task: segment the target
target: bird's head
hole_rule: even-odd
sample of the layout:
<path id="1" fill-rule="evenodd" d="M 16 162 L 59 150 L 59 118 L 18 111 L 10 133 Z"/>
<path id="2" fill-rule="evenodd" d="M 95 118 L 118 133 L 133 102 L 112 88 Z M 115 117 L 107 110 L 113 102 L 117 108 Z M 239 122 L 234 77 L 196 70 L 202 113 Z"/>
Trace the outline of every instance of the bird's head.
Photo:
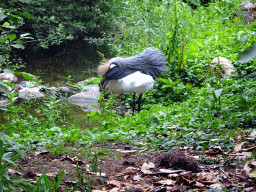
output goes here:
<path id="1" fill-rule="evenodd" d="M 98 73 L 101 77 L 105 77 L 104 76 L 109 69 L 110 68 L 110 64 L 107 60 L 106 62 L 102 62 L 98 67 Z"/>

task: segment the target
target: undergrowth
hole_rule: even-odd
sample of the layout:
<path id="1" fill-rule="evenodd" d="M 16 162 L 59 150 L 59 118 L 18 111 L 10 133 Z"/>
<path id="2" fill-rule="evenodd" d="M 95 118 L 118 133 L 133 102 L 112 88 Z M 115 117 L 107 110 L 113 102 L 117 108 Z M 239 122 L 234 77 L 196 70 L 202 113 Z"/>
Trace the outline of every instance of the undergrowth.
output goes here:
<path id="1" fill-rule="evenodd" d="M 252 45 L 256 41 L 255 28 L 243 22 L 241 15 L 236 14 L 237 4 L 231 0 L 212 3 L 205 7 L 201 6 L 194 10 L 186 4 L 180 1 L 150 1 L 128 0 L 121 1 L 122 9 L 116 16 L 115 22 L 117 26 L 117 30 L 105 36 L 106 41 L 121 56 L 125 55 L 129 56 L 139 52 L 150 45 L 164 52 L 167 57 L 167 65 L 169 69 L 157 80 L 153 90 L 142 95 L 143 109 L 139 114 L 122 116 L 115 112 L 114 106 L 117 101 L 116 97 L 110 96 L 110 100 L 100 100 L 101 106 L 101 111 L 86 114 L 82 117 L 87 121 L 87 126 L 68 123 L 62 113 L 63 108 L 62 103 L 53 97 L 46 97 L 41 100 L 32 100 L 14 103 L 18 96 L 7 92 L 12 104 L 1 108 L 1 112 L 6 120 L 1 124 L 0 144 L 4 147 L 0 150 L 1 158 L 10 163 L 5 164 L 1 163 L 0 182 L 7 182 L 4 190 L 15 188 L 15 183 L 11 182 L 6 172 L 7 166 L 15 164 L 16 155 L 11 156 L 7 149 L 18 154 L 24 149 L 28 150 L 40 150 L 45 147 L 52 153 L 57 155 L 64 154 L 74 155 L 77 148 L 87 151 L 79 154 L 89 157 L 95 142 L 103 142 L 115 141 L 127 143 L 131 142 L 139 146 L 144 146 L 161 150 L 167 150 L 180 146 L 190 146 L 199 151 L 217 146 L 221 146 L 224 151 L 232 150 L 237 136 L 249 134 L 256 127 L 256 87 L 253 73 L 256 68 L 255 58 L 245 63 L 237 61 L 238 55 Z M 219 56 L 225 57 L 230 60 L 235 66 L 239 75 L 231 79 L 223 79 L 211 75 L 208 66 L 212 59 Z M 42 176 L 37 186 L 39 191 L 45 187 L 51 191 L 56 191 L 61 180 L 53 181 L 56 185 L 52 188 L 51 182 L 46 176 Z M 93 179 L 81 176 L 78 169 L 77 173 L 80 178 L 80 184 L 84 185 L 84 189 L 91 190 L 91 183 Z M 67 76 L 68 85 L 73 85 L 71 76 Z M 99 78 L 87 82 L 87 84 L 99 82 Z M 100 153 L 106 153 L 101 149 L 94 149 Z M 94 172 L 99 171 L 95 162 Z M 201 161 L 211 163 L 202 157 Z M 0 82 L 3 88 L 4 83 Z"/>

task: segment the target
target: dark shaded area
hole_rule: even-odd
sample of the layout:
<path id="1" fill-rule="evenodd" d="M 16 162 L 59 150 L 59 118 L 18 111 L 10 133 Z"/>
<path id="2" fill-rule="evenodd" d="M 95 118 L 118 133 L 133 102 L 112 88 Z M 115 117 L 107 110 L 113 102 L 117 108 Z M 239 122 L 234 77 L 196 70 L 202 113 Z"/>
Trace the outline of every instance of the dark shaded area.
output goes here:
<path id="1" fill-rule="evenodd" d="M 199 171 L 198 162 L 192 158 L 188 157 L 184 154 L 184 152 L 176 150 L 177 151 L 172 151 L 167 153 L 163 153 L 158 156 L 155 161 L 158 165 L 160 167 L 168 168 L 181 169 L 194 172 L 198 172 Z"/>
<path id="2" fill-rule="evenodd" d="M 203 6 L 207 6 L 207 4 L 211 2 L 215 2 L 215 0 L 182 0 L 189 5 L 194 9 L 196 9 L 198 7 L 202 5 Z"/>
<path id="3" fill-rule="evenodd" d="M 19 15 L 24 19 L 21 23 L 13 15 L 7 16 L 17 27 L 11 31 L 18 36 L 14 41 L 21 39 L 25 49 L 19 49 L 13 48 L 10 54 L 10 60 L 12 60 L 19 57 L 28 63 L 34 60 L 42 58 L 50 60 L 57 59 L 81 60 L 81 58 L 87 56 L 87 60 L 92 60 L 97 62 L 101 59 L 98 56 L 97 51 L 104 53 L 105 57 L 109 57 L 109 53 L 107 44 L 103 39 L 103 34 L 107 33 L 115 28 L 115 24 L 113 22 L 113 14 L 111 9 L 112 5 L 112 1 L 104 0 L 100 0 L 90 1 L 86 0 L 74 1 L 65 0 L 61 1 L 57 0 L 24 1 L 16 0 L 9 0 L 1 3 L 2 10 L 13 10 L 13 14 Z M 7 18 L 0 23 L 4 23 Z M 25 39 L 21 37 L 25 34 Z"/>

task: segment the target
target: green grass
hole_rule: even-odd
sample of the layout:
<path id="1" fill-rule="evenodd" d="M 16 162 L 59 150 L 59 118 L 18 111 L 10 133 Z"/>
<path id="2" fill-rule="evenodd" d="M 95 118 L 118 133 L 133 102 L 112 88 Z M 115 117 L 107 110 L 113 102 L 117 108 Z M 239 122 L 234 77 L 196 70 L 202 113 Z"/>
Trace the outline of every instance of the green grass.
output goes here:
<path id="1" fill-rule="evenodd" d="M 38 150 L 45 148 L 55 155 L 65 154 L 72 156 L 78 155 L 87 158 L 96 153 L 101 160 L 112 156 L 121 157 L 119 153 L 113 153 L 101 147 L 94 146 L 98 142 L 103 143 L 116 141 L 123 143 L 132 143 L 136 146 L 143 146 L 160 150 L 169 150 L 178 146 L 190 146 L 195 150 L 200 151 L 219 146 L 225 151 L 233 150 L 238 136 L 247 136 L 256 126 L 256 90 L 255 79 L 244 78 L 256 70 L 256 59 L 243 63 L 237 62 L 238 55 L 253 44 L 256 40 L 254 33 L 255 29 L 242 21 L 241 15 L 234 17 L 234 11 L 238 3 L 234 1 L 219 1 L 206 7 L 202 6 L 194 10 L 180 1 L 170 1 L 177 6 L 170 6 L 168 2 L 150 1 L 129 0 L 120 3 L 124 6 L 121 12 L 117 13 L 115 21 L 119 29 L 109 36 L 105 36 L 113 50 L 121 55 L 133 55 L 148 46 L 153 46 L 163 51 L 167 57 L 167 64 L 169 68 L 156 83 L 153 90 L 144 94 L 143 99 L 143 109 L 140 114 L 122 116 L 114 112 L 114 106 L 117 101 L 114 96 L 107 100 L 100 100 L 102 111 L 76 115 L 77 111 L 69 108 L 61 101 L 49 96 L 39 100 L 32 100 L 20 102 L 1 108 L 4 119 L 1 124 L 1 141 L 13 151 L 30 150 Z M 218 56 L 223 56 L 232 61 L 237 69 L 239 76 L 232 79 L 222 79 L 210 75 L 206 68 L 213 58 Z M 200 161 L 209 164 L 217 163 L 223 159 L 213 161 L 202 156 Z M 226 165 L 238 165 L 238 163 L 225 159 Z M 68 76 L 66 80 L 68 85 L 73 85 L 72 77 Z M 100 79 L 91 80 L 87 83 L 98 83 Z M 240 140 L 245 142 L 244 146 L 251 144 L 249 140 Z M 127 98 L 128 104 L 132 98 Z M 14 94 L 12 100 L 16 99 Z M 50 181 L 45 181 L 48 185 Z"/>
<path id="2" fill-rule="evenodd" d="M 120 141 L 121 142 L 126 141 L 138 143 L 143 142 L 152 147 L 166 150 L 176 146 L 193 146 L 196 150 L 206 149 L 220 144 L 226 150 L 231 150 L 234 144 L 229 138 L 235 139 L 239 135 L 248 134 L 256 124 L 256 88 L 254 79 L 241 79 L 237 80 L 225 79 L 207 83 L 202 87 L 191 90 L 191 96 L 184 102 L 174 103 L 167 106 L 155 105 L 144 105 L 145 109 L 135 116 L 127 115 L 123 117 L 117 114 L 113 113 L 111 106 L 105 106 L 107 110 L 102 110 L 102 112 L 94 112 L 89 115 L 84 115 L 84 119 L 90 117 L 87 121 L 92 122 L 84 126 L 63 126 L 63 122 L 59 121 L 61 113 L 61 106 L 56 99 L 45 100 L 42 104 L 36 106 L 33 102 L 25 104 L 28 106 L 33 106 L 33 111 L 39 111 L 40 117 L 35 113 L 27 113 L 20 108 L 11 107 L 6 113 L 7 123 L 2 126 L 5 134 L 9 135 L 9 138 L 15 140 L 23 145 L 27 149 L 37 148 L 46 145 L 51 149 L 53 154 L 68 153 L 72 153 L 68 146 L 82 146 L 91 145 L 95 142 Z"/>

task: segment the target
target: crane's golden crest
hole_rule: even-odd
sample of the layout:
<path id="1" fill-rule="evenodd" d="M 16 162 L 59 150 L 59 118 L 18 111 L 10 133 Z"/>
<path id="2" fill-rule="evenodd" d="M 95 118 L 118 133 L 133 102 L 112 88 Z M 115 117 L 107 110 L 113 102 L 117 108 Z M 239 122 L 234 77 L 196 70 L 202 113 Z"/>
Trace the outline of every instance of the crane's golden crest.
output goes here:
<path id="1" fill-rule="evenodd" d="M 109 69 L 110 68 L 110 64 L 108 61 L 106 62 L 101 63 L 98 67 L 98 73 L 102 78 L 104 76 Z"/>

